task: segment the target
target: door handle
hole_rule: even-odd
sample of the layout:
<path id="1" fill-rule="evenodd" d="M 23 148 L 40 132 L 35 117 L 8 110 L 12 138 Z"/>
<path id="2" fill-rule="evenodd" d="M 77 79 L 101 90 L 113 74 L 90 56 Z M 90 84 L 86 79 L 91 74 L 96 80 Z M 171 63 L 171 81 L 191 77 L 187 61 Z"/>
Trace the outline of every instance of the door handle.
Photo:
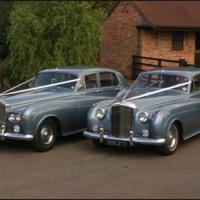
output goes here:
<path id="1" fill-rule="evenodd" d="M 114 89 L 117 90 L 117 91 L 122 89 L 119 87 Z"/>
<path id="2" fill-rule="evenodd" d="M 96 90 L 96 93 L 102 92 L 104 90 Z"/>

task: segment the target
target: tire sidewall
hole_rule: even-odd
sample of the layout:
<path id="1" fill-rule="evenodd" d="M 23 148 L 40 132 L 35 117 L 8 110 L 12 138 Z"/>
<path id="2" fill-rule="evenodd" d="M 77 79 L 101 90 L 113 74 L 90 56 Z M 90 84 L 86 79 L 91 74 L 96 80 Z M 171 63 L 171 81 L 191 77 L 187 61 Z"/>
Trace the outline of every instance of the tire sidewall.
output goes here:
<path id="1" fill-rule="evenodd" d="M 172 124 L 171 124 L 168 130 L 166 137 L 166 141 L 165 146 L 164 144 L 161 148 L 161 153 L 164 155 L 170 155 L 175 153 L 178 147 L 179 143 L 179 130 L 176 124 L 174 123 Z M 174 147 L 172 149 L 169 144 L 170 144 L 170 132 L 171 128 L 173 128 L 174 127 L 176 129 L 177 133 L 176 137 L 176 141 L 174 142 L 176 142 Z"/>
<path id="2" fill-rule="evenodd" d="M 36 133 L 35 138 L 34 136 L 33 146 L 37 151 L 41 151 L 41 152 L 50 150 L 51 149 L 52 149 L 55 144 L 57 137 L 57 131 L 55 122 L 51 119 L 46 119 L 48 120 L 44 120 L 39 126 Z M 51 127 L 53 131 L 53 137 L 52 141 L 48 144 L 44 144 L 42 141 L 41 136 L 41 132 L 42 128 L 46 125 L 47 125 Z"/>

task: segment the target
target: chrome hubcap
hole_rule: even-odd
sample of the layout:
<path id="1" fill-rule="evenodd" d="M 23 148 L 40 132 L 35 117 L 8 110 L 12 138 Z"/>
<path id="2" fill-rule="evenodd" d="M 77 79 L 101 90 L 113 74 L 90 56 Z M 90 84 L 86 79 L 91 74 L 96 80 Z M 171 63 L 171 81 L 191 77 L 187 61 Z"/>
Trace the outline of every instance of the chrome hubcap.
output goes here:
<path id="1" fill-rule="evenodd" d="M 169 144 L 168 142 L 169 146 L 170 149 L 175 149 L 177 145 L 178 137 L 178 131 L 175 125 L 172 125 L 169 131 Z"/>
<path id="2" fill-rule="evenodd" d="M 53 131 L 54 132 L 52 128 L 53 127 L 47 126 L 49 125 L 44 125 L 41 130 L 41 139 L 43 144 L 47 144 L 47 145 L 51 143 L 54 137 Z"/>

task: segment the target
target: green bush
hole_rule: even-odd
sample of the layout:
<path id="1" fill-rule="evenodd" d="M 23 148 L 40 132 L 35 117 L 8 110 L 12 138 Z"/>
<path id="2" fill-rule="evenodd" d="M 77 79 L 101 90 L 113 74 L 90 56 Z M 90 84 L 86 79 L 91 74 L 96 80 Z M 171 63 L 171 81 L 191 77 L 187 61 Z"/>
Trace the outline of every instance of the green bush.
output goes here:
<path id="1" fill-rule="evenodd" d="M 73 1 L 65 2 L 55 2 L 53 1 L 49 2 L 43 1 L 41 2 L 28 2 L 18 3 L 14 6 L 10 15 L 10 26 L 8 36 L 8 40 L 10 44 L 10 56 L 8 70 L 9 77 L 15 84 L 31 77 L 39 70 L 52 67 L 72 65 L 92 65 L 97 64 L 97 61 L 101 36 L 101 25 L 106 13 L 101 9 L 93 9 L 91 3 L 87 2 L 77 2 Z"/>
<path id="2" fill-rule="evenodd" d="M 105 10 L 106 12 L 110 12 L 109 11 L 116 2 L 116 0 L 105 0 L 107 1 L 103 0 L 105 1 L 100 0 L 96 0 L 94 4 L 94 8 L 101 8 Z"/>
<path id="3" fill-rule="evenodd" d="M 10 10 L 11 10 L 12 2 L 8 1 L 0 1 L 0 59 L 4 59 L 8 54 L 8 46 L 6 38 L 7 37 L 8 25 L 8 21 Z"/>

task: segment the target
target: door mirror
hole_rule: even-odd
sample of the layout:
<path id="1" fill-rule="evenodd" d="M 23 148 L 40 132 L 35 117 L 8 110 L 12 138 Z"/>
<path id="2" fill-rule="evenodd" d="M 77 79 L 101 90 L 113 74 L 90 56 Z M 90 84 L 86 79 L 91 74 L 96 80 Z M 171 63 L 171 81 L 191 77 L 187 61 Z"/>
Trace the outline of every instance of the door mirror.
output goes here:
<path id="1" fill-rule="evenodd" d="M 80 83 L 77 85 L 77 91 L 84 91 L 85 87 L 84 89 L 84 84 Z"/>

